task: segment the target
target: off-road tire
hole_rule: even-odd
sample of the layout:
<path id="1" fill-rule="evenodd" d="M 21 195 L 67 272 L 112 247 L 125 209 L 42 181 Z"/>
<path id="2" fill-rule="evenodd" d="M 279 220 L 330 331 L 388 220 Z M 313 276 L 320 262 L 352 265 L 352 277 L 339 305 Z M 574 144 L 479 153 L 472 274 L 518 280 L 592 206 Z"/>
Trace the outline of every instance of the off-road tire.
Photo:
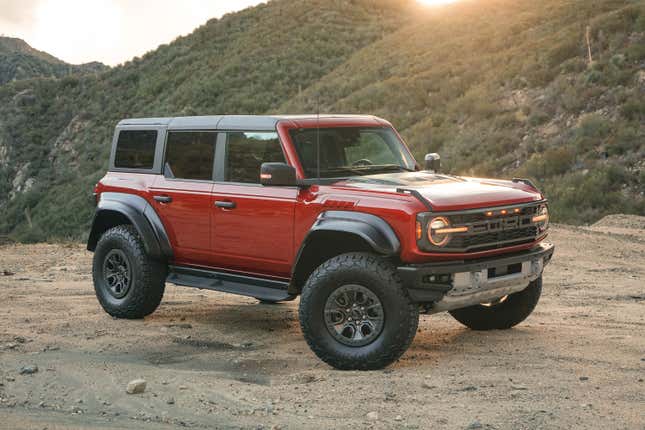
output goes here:
<path id="1" fill-rule="evenodd" d="M 519 292 L 510 295 L 501 303 L 491 306 L 476 305 L 451 311 L 450 314 L 458 321 L 464 325 L 474 330 L 483 330 L 506 329 L 511 328 L 525 320 L 534 310 L 540 298 L 542 287 L 542 276 L 529 284 L 527 288 Z"/>
<path id="2" fill-rule="evenodd" d="M 349 253 L 337 256 L 325 262 L 312 273 L 302 290 L 299 309 L 299 316 L 301 327 L 308 345 L 319 358 L 335 368 L 342 370 L 369 370 L 380 369 L 396 361 L 407 349 L 413 340 L 418 326 L 419 314 L 419 306 L 411 302 L 394 266 L 384 258 L 368 253 Z M 384 320 L 382 331 L 369 343 L 363 346 L 349 346 L 340 342 L 333 337 L 324 320 L 324 311 L 327 300 L 334 290 L 348 284 L 359 285 L 366 288 L 376 295 L 383 306 Z"/>
<path id="3" fill-rule="evenodd" d="M 135 228 L 130 225 L 120 225 L 106 231 L 98 241 L 93 258 L 93 278 L 96 295 L 100 304 L 107 313 L 114 317 L 130 319 L 137 319 L 145 317 L 155 311 L 163 297 L 167 272 L 167 265 L 151 258 L 146 254 L 144 245 Z M 114 297 L 110 292 L 103 274 L 103 268 L 104 260 L 110 251 L 116 249 L 121 250 L 132 267 L 132 277 L 129 288 L 125 296 L 121 298 Z"/>

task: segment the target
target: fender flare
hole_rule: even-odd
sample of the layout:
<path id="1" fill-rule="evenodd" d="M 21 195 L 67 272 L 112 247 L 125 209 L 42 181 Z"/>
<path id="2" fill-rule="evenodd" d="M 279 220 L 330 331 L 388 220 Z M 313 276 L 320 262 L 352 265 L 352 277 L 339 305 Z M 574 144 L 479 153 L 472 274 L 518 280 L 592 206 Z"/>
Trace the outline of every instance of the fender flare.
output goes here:
<path id="1" fill-rule="evenodd" d="M 87 249 L 94 252 L 101 235 L 112 225 L 109 220 L 110 214 L 116 212 L 127 218 L 136 229 L 143 242 L 146 253 L 155 259 L 172 259 L 173 253 L 168 236 L 161 220 L 152 206 L 141 196 L 123 193 L 111 192 L 101 193 L 101 197 L 96 209 L 88 240 Z"/>
<path id="2" fill-rule="evenodd" d="M 307 256 L 311 253 L 306 251 L 310 243 L 321 234 L 328 233 L 344 233 L 354 235 L 366 243 L 371 250 L 381 255 L 389 257 L 397 256 L 400 251 L 400 242 L 391 226 L 383 219 L 374 215 L 360 212 L 346 211 L 326 211 L 319 214 L 315 222 L 302 242 L 295 259 L 292 269 L 292 282 L 290 286 L 291 290 L 295 291 L 299 288 L 297 278 L 302 271 L 307 272 L 316 267 L 310 267 Z"/>
<path id="3" fill-rule="evenodd" d="M 346 211 L 324 211 L 319 215 L 302 244 L 301 249 L 305 247 L 309 239 L 315 232 L 324 231 L 344 232 L 357 235 L 368 243 L 371 248 L 377 253 L 387 256 L 398 255 L 400 248 L 400 242 L 394 231 L 388 223 L 380 217 L 370 214 L 360 212 Z"/>

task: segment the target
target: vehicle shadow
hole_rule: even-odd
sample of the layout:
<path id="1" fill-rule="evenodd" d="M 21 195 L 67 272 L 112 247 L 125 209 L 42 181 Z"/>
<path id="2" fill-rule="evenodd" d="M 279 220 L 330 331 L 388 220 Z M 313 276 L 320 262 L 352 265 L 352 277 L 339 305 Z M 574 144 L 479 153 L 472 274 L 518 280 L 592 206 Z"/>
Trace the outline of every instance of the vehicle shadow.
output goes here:
<path id="1" fill-rule="evenodd" d="M 146 321 L 163 325 L 172 325 L 180 321 L 200 330 L 186 339 L 180 339 L 175 342 L 176 346 L 183 351 L 194 349 L 200 353 L 218 353 L 223 352 L 272 354 L 272 358 L 261 365 L 272 367 L 271 360 L 282 363 L 281 355 L 285 355 L 284 345 L 289 344 L 290 354 L 305 354 L 306 360 L 300 359 L 298 369 L 303 370 L 320 369 L 321 364 L 309 350 L 300 330 L 298 319 L 298 300 L 274 305 L 261 304 L 254 299 L 226 296 L 222 299 L 209 297 L 200 302 L 187 300 L 178 304 L 170 303 L 164 305 Z M 411 346 L 393 368 L 440 367 L 457 356 L 470 355 L 487 355 L 491 350 L 508 349 L 514 344 L 520 344 L 540 335 L 535 326 L 520 326 L 509 330 L 475 331 L 466 328 L 446 315 L 421 316 L 419 329 Z M 232 338 L 238 339 L 236 344 L 231 342 Z"/>

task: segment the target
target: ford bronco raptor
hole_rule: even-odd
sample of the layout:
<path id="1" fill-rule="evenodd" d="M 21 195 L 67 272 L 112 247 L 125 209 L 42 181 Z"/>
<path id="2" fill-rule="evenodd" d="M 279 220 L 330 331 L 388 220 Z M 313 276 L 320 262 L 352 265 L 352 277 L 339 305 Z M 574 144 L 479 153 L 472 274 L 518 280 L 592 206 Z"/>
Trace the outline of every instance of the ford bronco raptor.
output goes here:
<path id="1" fill-rule="evenodd" d="M 108 172 L 95 187 L 97 207 L 87 246 L 93 253 L 93 278 L 97 299 L 108 314 L 120 318 L 141 318 L 153 312 L 161 302 L 166 283 L 245 295 L 270 303 L 291 300 L 300 295 L 299 320 L 306 340 L 318 358 L 339 369 L 379 369 L 393 362 L 404 353 L 414 338 L 420 313 L 448 312 L 461 323 L 474 330 L 509 329 L 530 316 L 541 294 L 543 270 L 555 248 L 542 240 L 547 236 L 548 212 L 546 198 L 526 179 L 501 180 L 479 179 L 441 174 L 438 154 L 428 154 L 420 167 L 390 122 L 371 116 L 224 116 L 135 119 L 122 120 L 115 129 Z"/>

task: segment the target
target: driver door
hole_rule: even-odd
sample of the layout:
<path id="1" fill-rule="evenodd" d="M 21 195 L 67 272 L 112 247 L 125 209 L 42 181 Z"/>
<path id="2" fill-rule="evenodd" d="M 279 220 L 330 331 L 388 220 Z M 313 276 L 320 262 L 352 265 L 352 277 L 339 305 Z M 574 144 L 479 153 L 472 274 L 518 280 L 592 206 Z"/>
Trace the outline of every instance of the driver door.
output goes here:
<path id="1" fill-rule="evenodd" d="M 218 164 L 223 173 L 221 181 L 217 181 L 213 188 L 213 197 L 215 209 L 212 213 L 211 241 L 215 260 L 218 266 L 236 270 L 251 274 L 268 275 L 289 278 L 293 259 L 293 242 L 295 205 L 298 192 L 298 187 L 270 186 L 260 186 L 260 167 L 263 162 L 286 162 L 277 133 L 273 132 L 227 132 L 221 139 L 225 139 L 222 163 Z"/>

